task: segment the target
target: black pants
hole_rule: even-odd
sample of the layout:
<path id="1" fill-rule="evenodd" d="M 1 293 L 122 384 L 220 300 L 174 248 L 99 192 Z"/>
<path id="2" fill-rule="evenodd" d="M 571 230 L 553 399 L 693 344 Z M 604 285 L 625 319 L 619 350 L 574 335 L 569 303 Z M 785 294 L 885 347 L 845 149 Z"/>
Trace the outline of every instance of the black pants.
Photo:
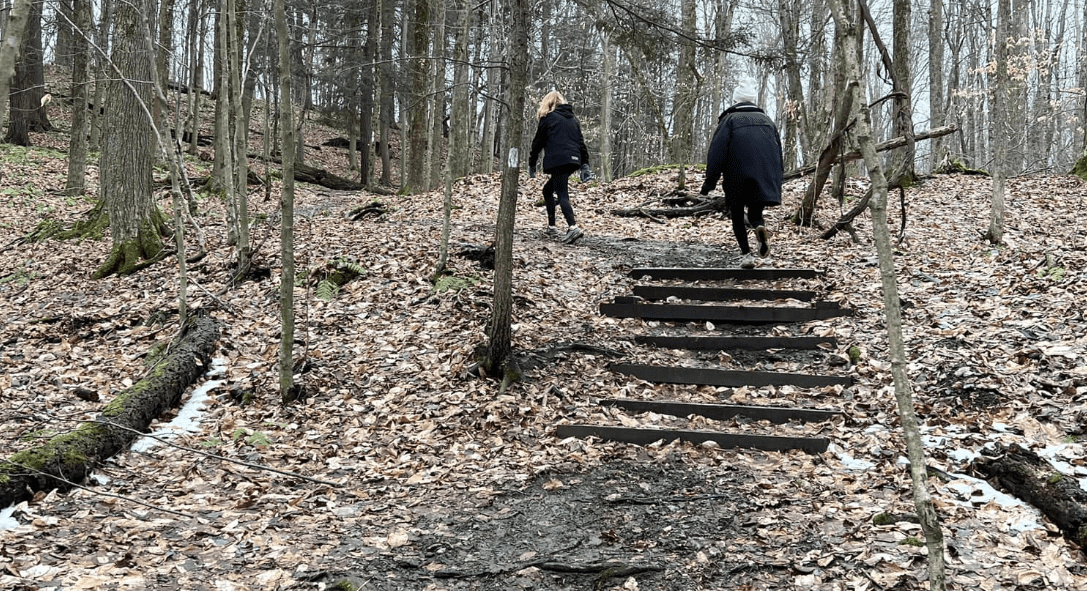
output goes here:
<path id="1" fill-rule="evenodd" d="M 574 165 L 565 167 L 561 167 L 551 172 L 549 180 L 544 185 L 542 190 L 547 212 L 549 226 L 556 226 L 556 196 L 557 204 L 561 210 L 568 226 L 575 226 L 574 214 L 569 198 L 569 177 L 579 168 Z"/>
<path id="2" fill-rule="evenodd" d="M 751 252 L 745 221 L 745 206 L 746 208 L 746 221 L 750 222 L 751 226 L 756 228 L 760 226 L 764 225 L 763 212 L 764 207 L 762 203 L 756 204 L 746 204 L 739 199 L 732 199 L 730 202 L 730 209 L 733 231 L 736 238 L 742 254 L 746 254 Z"/>

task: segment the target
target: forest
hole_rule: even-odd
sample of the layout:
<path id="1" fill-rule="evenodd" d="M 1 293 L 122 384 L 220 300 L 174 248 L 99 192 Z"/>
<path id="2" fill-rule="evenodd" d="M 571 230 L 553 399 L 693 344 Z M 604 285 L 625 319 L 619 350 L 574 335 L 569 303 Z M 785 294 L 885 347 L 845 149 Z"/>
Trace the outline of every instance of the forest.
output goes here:
<path id="1" fill-rule="evenodd" d="M 1082 0 L 911 1 L 645 0 L 562 1 L 0 0 L 0 550 L 0 589 L 122 589 L 1079 589 L 1087 586 L 1087 349 L 1082 270 L 1087 267 L 1087 3 Z M 697 195 L 716 121 L 744 77 L 758 81 L 758 103 L 778 125 L 784 150 L 783 206 L 766 211 L 773 251 L 750 273 L 742 272 L 723 195 Z M 539 179 L 526 171 L 538 102 L 550 90 L 561 90 L 581 121 L 595 177 L 571 181 L 571 198 L 586 237 L 570 245 L 548 236 Z"/>

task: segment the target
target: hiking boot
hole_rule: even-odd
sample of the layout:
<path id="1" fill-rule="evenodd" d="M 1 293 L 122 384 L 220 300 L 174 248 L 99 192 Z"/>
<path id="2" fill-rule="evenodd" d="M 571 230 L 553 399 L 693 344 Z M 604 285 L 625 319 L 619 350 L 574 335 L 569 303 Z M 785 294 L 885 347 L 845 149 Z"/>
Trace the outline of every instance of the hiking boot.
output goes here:
<path id="1" fill-rule="evenodd" d="M 567 244 L 572 244 L 584 236 L 584 232 L 576 226 L 571 226 L 562 241 Z"/>
<path id="2" fill-rule="evenodd" d="M 759 257 L 765 257 L 769 255 L 770 251 L 770 247 L 768 242 L 769 234 L 764 226 L 760 225 L 755 229 L 755 233 L 758 244 L 758 253 Z"/>
<path id="3" fill-rule="evenodd" d="M 755 268 L 756 264 L 756 259 L 754 254 L 749 252 L 742 255 L 740 265 L 741 268 L 746 269 L 751 269 Z"/>
<path id="4" fill-rule="evenodd" d="M 546 237 L 550 239 L 558 239 L 560 234 L 558 228 L 552 225 L 547 228 L 546 233 Z"/>

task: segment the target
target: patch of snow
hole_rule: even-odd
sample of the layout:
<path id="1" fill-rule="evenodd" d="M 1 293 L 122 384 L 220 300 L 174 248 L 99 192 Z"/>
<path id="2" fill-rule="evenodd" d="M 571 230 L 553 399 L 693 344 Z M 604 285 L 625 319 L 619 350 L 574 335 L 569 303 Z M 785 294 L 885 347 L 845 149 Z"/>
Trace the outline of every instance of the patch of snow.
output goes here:
<path id="1" fill-rule="evenodd" d="M 200 421 L 205 411 L 206 401 L 210 398 L 209 392 L 224 383 L 224 380 L 211 379 L 206 381 L 194 389 L 189 398 L 179 411 L 175 418 L 151 433 L 154 437 L 166 439 L 181 433 L 197 433 L 200 429 Z M 139 439 L 132 445 L 131 451 L 144 452 L 161 443 L 154 438 L 145 436 Z M 207 374 L 209 377 L 224 373 L 226 368 L 226 360 L 221 358 L 214 358 Z"/>
<path id="2" fill-rule="evenodd" d="M 5 530 L 13 530 L 17 528 L 21 525 L 19 521 L 14 518 L 13 514 L 15 510 L 15 506 L 10 506 L 0 510 L 0 531 Z"/>

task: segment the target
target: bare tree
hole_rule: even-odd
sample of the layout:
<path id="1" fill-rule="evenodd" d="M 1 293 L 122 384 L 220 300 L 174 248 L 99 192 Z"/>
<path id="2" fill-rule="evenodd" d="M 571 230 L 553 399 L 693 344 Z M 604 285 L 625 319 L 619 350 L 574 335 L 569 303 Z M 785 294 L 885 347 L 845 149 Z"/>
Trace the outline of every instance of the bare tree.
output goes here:
<path id="1" fill-rule="evenodd" d="M 523 143 L 525 107 L 525 94 L 528 60 L 528 40 L 527 36 L 529 8 L 527 0 L 510 0 L 508 4 L 510 12 L 509 30 L 510 40 L 508 58 L 510 77 L 508 99 L 510 124 L 506 129 L 508 152 L 504 162 L 502 189 L 496 225 L 495 244 L 494 303 L 487 331 L 488 341 L 481 366 L 492 376 L 502 375 L 503 387 L 521 378 L 513 353 L 512 337 L 513 297 L 512 288 L 513 254 L 513 236 L 520 167 L 520 147 Z"/>
<path id="2" fill-rule="evenodd" d="M 111 60 L 118 74 L 108 84 L 104 121 L 110 133 L 104 136 L 100 162 L 100 192 L 108 214 L 113 246 L 108 258 L 94 273 L 95 278 L 134 272 L 159 256 L 163 248 L 161 236 L 165 233 L 164 219 L 154 202 L 152 192 L 152 170 L 157 139 L 147 107 L 152 104 L 153 56 L 146 39 L 148 35 L 146 15 L 153 7 L 151 0 L 131 0 L 117 4 L 114 14 L 115 39 Z"/>
<path id="3" fill-rule="evenodd" d="M 945 120 L 944 75 L 944 19 L 943 0 L 930 0 L 928 26 L 928 76 L 930 128 L 941 127 Z M 942 162 L 944 157 L 943 139 L 935 138 L 930 145 L 929 169 L 934 168 Z"/>
<path id="4" fill-rule="evenodd" d="M 878 256 L 893 381 L 899 416 L 907 446 L 914 504 L 919 516 L 928 551 L 929 581 L 931 591 L 942 591 L 946 590 L 946 580 L 942 531 L 927 484 L 927 467 L 909 380 L 907 373 L 907 359 L 902 329 L 901 311 L 894 260 L 894 251 L 887 222 L 887 182 L 875 144 L 867 102 L 860 85 L 861 71 L 854 51 L 844 51 L 847 87 L 851 93 L 857 120 L 857 136 L 872 185 L 872 198 L 870 202 L 874 235 Z M 856 41 L 858 25 L 846 17 L 845 0 L 828 0 L 839 34 L 843 36 L 843 45 L 848 46 Z"/>
<path id="5" fill-rule="evenodd" d="M 995 64 L 992 88 L 992 118 L 990 124 L 990 131 L 994 160 L 991 169 L 993 187 L 988 231 L 983 235 L 991 244 L 1001 244 L 1003 237 L 1005 206 L 1005 181 L 1008 163 L 1007 159 L 1010 138 L 1009 128 L 1008 95 L 1009 86 L 1008 57 L 1009 32 L 1011 20 L 1011 0 L 997 0 L 997 24 L 995 38 L 994 56 Z"/>
<path id="6" fill-rule="evenodd" d="M 295 124 L 292 103 L 291 55 L 289 47 L 290 34 L 288 29 L 285 11 L 285 0 L 274 0 L 274 13 L 278 45 L 280 124 L 282 155 L 282 186 L 280 199 L 281 225 L 281 248 L 280 299 L 281 329 L 279 353 L 279 376 L 280 394 L 282 402 L 291 402 L 297 398 L 298 392 L 293 380 L 294 300 L 293 296 L 295 268 L 293 239 L 294 217 L 294 156 L 290 148 L 294 143 Z"/>

